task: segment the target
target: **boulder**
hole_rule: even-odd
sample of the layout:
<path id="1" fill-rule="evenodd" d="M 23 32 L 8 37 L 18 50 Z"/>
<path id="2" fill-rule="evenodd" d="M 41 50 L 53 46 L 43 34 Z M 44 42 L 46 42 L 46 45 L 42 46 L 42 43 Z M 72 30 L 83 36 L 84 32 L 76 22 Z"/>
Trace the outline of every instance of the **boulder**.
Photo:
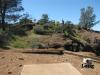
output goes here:
<path id="1" fill-rule="evenodd" d="M 47 49 L 48 47 L 48 45 L 41 43 L 39 45 L 39 49 Z"/>
<path id="2" fill-rule="evenodd" d="M 50 49 L 51 48 L 59 48 L 64 47 L 64 43 L 58 42 L 54 42 L 56 43 L 52 43 L 48 45 Z"/>

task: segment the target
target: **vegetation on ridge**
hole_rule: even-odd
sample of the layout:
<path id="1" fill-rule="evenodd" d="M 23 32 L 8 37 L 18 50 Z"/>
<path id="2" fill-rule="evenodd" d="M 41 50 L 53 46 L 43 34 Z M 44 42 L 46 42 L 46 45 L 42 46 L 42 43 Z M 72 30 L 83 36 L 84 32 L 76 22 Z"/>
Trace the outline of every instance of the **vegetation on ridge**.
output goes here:
<path id="1" fill-rule="evenodd" d="M 82 8 L 81 11 L 80 21 L 79 24 L 76 25 L 74 24 L 70 21 L 66 21 L 62 20 L 62 22 L 61 22 L 54 20 L 50 20 L 48 14 L 43 14 L 41 18 L 38 20 L 34 19 L 33 21 L 29 16 L 29 14 L 25 14 L 21 15 L 19 14 L 15 14 L 15 12 L 19 12 L 25 9 L 21 6 L 22 0 L 0 0 L 0 47 L 3 48 L 7 47 L 10 48 L 50 48 L 59 45 L 59 47 L 62 47 L 68 50 L 77 51 L 90 51 L 94 52 L 98 55 L 100 55 L 100 49 L 99 44 L 100 46 L 100 39 L 99 39 L 95 37 L 93 41 L 91 41 L 91 38 L 86 40 L 86 37 L 85 39 L 80 36 L 83 35 L 82 31 L 90 32 L 90 34 L 95 33 L 97 35 L 99 35 L 100 34 L 99 32 L 97 33 L 92 30 L 92 27 L 96 25 L 100 21 L 96 21 L 96 15 L 94 13 L 93 7 L 90 7 L 90 6 L 85 9 L 86 8 Z M 50 39 L 51 37 L 52 42 L 42 43 L 47 40 L 45 38 L 44 41 L 41 42 L 40 40 L 45 37 L 48 37 Z M 55 34 L 61 36 L 56 36 L 54 37 Z M 67 43 L 68 39 L 70 42 Z M 59 39 L 54 39 L 55 37 Z M 82 34 L 80 35 L 78 34 Z M 52 40 L 53 39 L 55 40 Z"/>

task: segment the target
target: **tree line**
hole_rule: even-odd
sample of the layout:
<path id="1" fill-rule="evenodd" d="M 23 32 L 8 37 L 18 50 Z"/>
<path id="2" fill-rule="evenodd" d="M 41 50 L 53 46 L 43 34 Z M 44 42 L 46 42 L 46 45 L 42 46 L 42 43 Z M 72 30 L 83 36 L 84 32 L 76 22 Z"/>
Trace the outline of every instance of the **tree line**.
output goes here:
<path id="1" fill-rule="evenodd" d="M 0 24 L 2 29 L 5 30 L 6 25 L 12 22 L 14 23 L 17 22 L 19 24 L 24 24 L 29 22 L 30 23 L 34 22 L 29 18 L 28 19 L 29 15 L 27 13 L 25 16 L 25 13 L 23 18 L 23 15 L 18 14 L 18 12 L 20 12 L 24 10 L 23 6 L 22 5 L 22 0 L 0 0 Z M 98 21 L 96 21 L 96 14 L 95 16 L 93 7 L 89 6 L 86 8 L 82 8 L 81 10 L 80 21 L 78 25 L 82 28 L 89 29 L 90 29 L 95 25 L 100 22 Z M 47 14 L 43 14 L 40 20 L 39 19 L 37 23 L 41 25 L 48 24 L 46 23 L 50 24 L 54 24 L 56 21 L 56 24 L 58 24 L 61 22 L 53 20 L 50 21 L 48 15 Z M 66 24 L 70 24 L 73 22 L 69 21 L 66 21 L 66 23 L 63 19 L 62 21 L 62 25 Z"/>

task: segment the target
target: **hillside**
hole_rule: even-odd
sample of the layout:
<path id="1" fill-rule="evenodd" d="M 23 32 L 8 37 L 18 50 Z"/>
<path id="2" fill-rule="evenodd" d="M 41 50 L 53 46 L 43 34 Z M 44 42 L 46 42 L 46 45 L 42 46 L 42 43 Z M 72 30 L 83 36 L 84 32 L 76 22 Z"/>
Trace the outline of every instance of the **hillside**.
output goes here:
<path id="1" fill-rule="evenodd" d="M 26 35 L 22 35 L 23 34 L 22 31 L 18 31 L 22 33 L 21 34 L 20 36 L 19 32 L 16 36 L 14 32 L 12 36 L 12 33 L 10 32 L 5 36 L 1 34 L 1 39 L 3 36 L 5 40 L 8 36 L 10 37 L 10 41 L 7 42 L 6 40 L 2 41 L 4 40 L 1 40 L 2 44 L 3 42 L 5 47 L 6 46 L 11 49 L 16 48 L 21 48 L 32 49 L 30 48 L 45 49 L 52 48 L 56 49 L 60 48 L 61 49 L 73 51 L 77 52 L 82 51 L 94 52 L 98 54 L 99 56 L 100 51 L 98 50 L 100 50 L 99 46 L 100 42 L 100 33 L 88 30 L 83 29 L 79 30 L 81 29 L 73 29 L 75 30 L 71 32 L 74 34 L 66 33 L 68 34 L 62 33 L 56 33 L 44 34 L 46 35 L 35 33 L 34 29 L 30 30 L 24 32 L 25 34 Z M 6 43 L 7 43 L 9 44 L 6 45 Z M 35 28 L 34 26 L 33 28 Z M 17 30 L 19 30 L 18 28 Z"/>
<path id="2" fill-rule="evenodd" d="M 65 31 L 65 34 L 64 32 L 62 33 L 63 32 L 59 33 L 51 32 L 51 30 L 49 29 L 50 31 L 48 31 L 44 29 L 44 31 L 42 31 L 38 29 L 42 27 L 38 26 L 33 26 L 32 24 L 32 27 L 30 24 L 29 26 L 25 25 L 27 29 L 26 31 L 24 26 L 24 29 L 23 26 L 19 28 L 18 29 L 18 25 L 17 27 L 13 27 L 13 30 L 8 31 L 10 32 L 5 32 L 0 35 L 2 36 L 0 37 L 1 39 L 3 38 L 4 40 L 1 40 L 1 44 L 2 42 L 1 48 L 4 43 L 4 46 L 10 48 L 10 49 L 15 48 L 24 48 L 31 49 L 29 48 L 45 49 L 52 48 L 56 49 L 60 48 L 65 50 L 76 51 L 74 52 L 83 51 L 95 52 L 98 56 L 100 52 L 99 50 L 100 50 L 99 46 L 100 42 L 100 34 L 99 32 L 91 31 L 93 30 L 78 29 L 74 27 L 75 28 L 70 29 L 70 31 Z M 35 31 L 41 32 L 43 33 L 39 33 L 38 33 Z M 46 34 L 42 34 L 44 33 L 48 33 Z M 31 27 L 31 28 L 30 30 L 30 25 Z M 1 35 L 3 34 L 5 34 L 5 35 Z M 37 29 L 39 30 L 36 30 Z"/>

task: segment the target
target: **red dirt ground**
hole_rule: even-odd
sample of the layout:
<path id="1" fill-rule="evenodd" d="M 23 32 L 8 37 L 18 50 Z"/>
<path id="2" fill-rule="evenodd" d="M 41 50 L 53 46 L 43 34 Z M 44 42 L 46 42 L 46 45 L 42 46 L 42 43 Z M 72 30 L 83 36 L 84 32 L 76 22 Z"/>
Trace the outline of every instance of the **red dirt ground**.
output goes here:
<path id="1" fill-rule="evenodd" d="M 76 69 L 82 73 L 82 75 L 100 75 L 100 63 L 98 62 L 94 62 L 95 68 L 93 69 L 88 68 L 90 69 L 83 68 L 85 69 L 83 69 L 81 68 L 81 64 L 83 57 L 81 57 L 65 53 L 64 55 L 50 54 L 42 54 L 26 53 L 22 53 L 22 51 L 12 50 L 7 51 L 9 50 L 5 51 L 1 51 L 0 54 L 0 75 L 20 75 L 20 74 L 22 70 L 23 65 L 27 64 L 31 64 L 36 63 L 36 64 L 43 63 L 59 63 L 63 62 L 67 63 L 65 62 L 70 62 Z M 81 54 L 92 55 L 92 56 L 95 54 L 89 53 L 84 53 L 81 52 L 77 54 Z"/>

